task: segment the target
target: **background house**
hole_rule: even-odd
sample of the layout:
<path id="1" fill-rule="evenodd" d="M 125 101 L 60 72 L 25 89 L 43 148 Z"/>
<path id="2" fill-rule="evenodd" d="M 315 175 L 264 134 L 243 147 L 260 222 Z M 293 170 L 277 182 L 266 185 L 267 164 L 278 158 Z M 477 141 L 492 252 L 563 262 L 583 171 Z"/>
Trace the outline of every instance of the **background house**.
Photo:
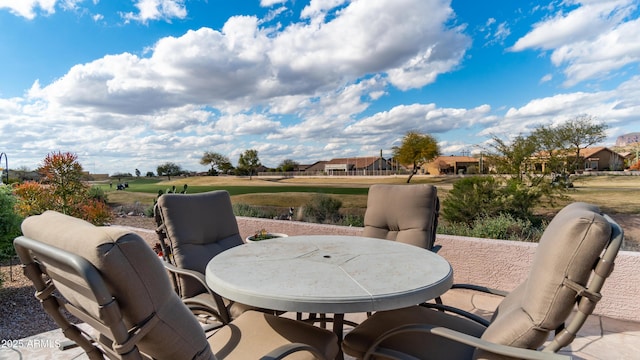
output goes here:
<path id="1" fill-rule="evenodd" d="M 625 156 L 606 147 L 594 147 L 592 148 L 580 149 L 577 171 L 609 171 L 622 170 L 624 167 Z M 549 158 L 548 154 L 542 153 L 533 158 L 532 166 L 535 171 L 542 172 L 546 171 L 547 163 Z M 566 161 L 570 164 L 574 162 L 575 154 L 571 149 L 567 151 Z"/>
<path id="2" fill-rule="evenodd" d="M 471 167 L 474 167 L 474 173 L 480 173 L 482 168 L 482 160 L 477 158 L 466 156 L 440 156 L 435 158 L 424 166 L 426 173 L 431 175 L 450 174 L 464 174 L 468 173 Z"/>
<path id="3" fill-rule="evenodd" d="M 622 170 L 624 166 L 624 156 L 612 150 L 605 147 L 596 147 L 592 148 L 580 149 L 580 157 L 584 162 L 584 170 L 589 171 L 593 171 Z"/>
<path id="4" fill-rule="evenodd" d="M 381 171 L 388 171 L 393 170 L 391 163 L 382 157 L 355 157 L 351 158 L 336 158 L 329 161 L 324 164 L 324 171 L 330 175 L 352 174 L 365 175 L 373 175 Z"/>

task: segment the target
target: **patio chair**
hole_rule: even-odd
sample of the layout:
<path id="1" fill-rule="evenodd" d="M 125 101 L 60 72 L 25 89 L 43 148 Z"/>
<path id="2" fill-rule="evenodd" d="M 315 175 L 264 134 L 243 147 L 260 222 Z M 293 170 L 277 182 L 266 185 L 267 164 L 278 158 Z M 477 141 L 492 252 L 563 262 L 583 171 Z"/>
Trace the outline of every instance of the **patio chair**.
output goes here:
<path id="1" fill-rule="evenodd" d="M 368 193 L 367 206 L 364 218 L 364 227 L 363 236 L 401 242 L 432 250 L 434 245 L 439 214 L 439 200 L 435 186 L 425 184 L 399 185 L 375 184 L 370 186 Z M 309 314 L 309 321 L 319 321 L 323 326 L 326 321 L 332 321 L 324 314 Z M 302 314 L 298 314 L 298 319 L 303 319 Z M 435 300 L 441 302 L 440 297 Z M 371 311 L 366 314 L 371 316 Z"/>
<path id="2" fill-rule="evenodd" d="M 200 320 L 211 316 L 225 325 L 251 307 L 224 299 L 206 286 L 204 274 L 207 263 L 216 255 L 230 248 L 243 244 L 228 192 L 220 190 L 195 194 L 165 194 L 160 196 L 154 208 L 154 212 L 160 244 L 162 248 L 165 267 L 170 271 L 175 290 L 194 314 L 201 315 Z"/>
<path id="3" fill-rule="evenodd" d="M 435 186 L 425 184 L 405 185 L 397 185 L 375 184 L 369 188 L 366 210 L 364 220 L 364 229 L 363 236 L 392 240 L 414 245 L 427 249 L 432 249 L 434 245 L 439 214 L 439 200 Z"/>
<path id="4" fill-rule="evenodd" d="M 96 227 L 82 220 L 51 211 L 25 219 L 22 225 L 23 236 L 16 238 L 14 244 L 23 265 L 26 276 L 33 281 L 37 296 L 46 311 L 62 329 L 65 336 L 80 345 L 90 359 L 102 359 L 106 356 L 112 359 L 235 359 L 281 358 L 289 353 L 294 359 L 334 358 L 338 352 L 337 337 L 329 331 L 292 320 L 254 311 L 247 311 L 234 321 L 220 328 L 207 338 L 203 328 L 171 287 L 167 274 L 157 255 L 137 234 L 113 227 Z M 68 321 L 63 309 L 96 329 L 98 335 L 94 337 L 82 332 Z"/>
<path id="5" fill-rule="evenodd" d="M 438 304 L 423 304 L 397 310 L 377 312 L 347 335 L 343 343 L 344 352 L 357 358 L 405 358 L 409 355 L 419 359 L 538 359 L 567 358 L 554 353 L 571 343 L 601 297 L 600 291 L 605 280 L 613 269 L 613 263 L 623 240 L 623 230 L 609 217 L 602 214 L 596 206 L 583 203 L 574 203 L 567 206 L 558 213 L 547 227 L 538 245 L 528 278 L 504 298 L 489 321 L 456 308 Z M 461 285 L 460 287 L 495 293 L 501 293 L 487 288 Z M 554 331 L 556 335 L 548 342 L 549 334 Z M 574 314 L 565 326 L 568 318 L 575 309 Z"/>

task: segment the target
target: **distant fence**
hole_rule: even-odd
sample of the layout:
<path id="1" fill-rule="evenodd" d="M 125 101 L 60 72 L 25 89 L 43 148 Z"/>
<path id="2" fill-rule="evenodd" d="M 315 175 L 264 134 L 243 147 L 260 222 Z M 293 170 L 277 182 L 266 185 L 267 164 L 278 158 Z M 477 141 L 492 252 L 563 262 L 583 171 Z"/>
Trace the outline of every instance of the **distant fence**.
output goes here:
<path id="1" fill-rule="evenodd" d="M 408 175 L 409 171 L 385 170 L 362 170 L 340 171 L 303 171 L 281 172 L 259 172 L 256 176 L 287 177 L 294 177 L 317 176 L 325 176 L 329 177 L 334 176 L 381 176 L 404 175 Z"/>
<path id="2" fill-rule="evenodd" d="M 583 171 L 579 173 L 579 175 L 590 176 L 602 176 L 606 175 L 619 176 L 640 176 L 640 171 L 632 170 L 626 170 L 624 171 Z"/>
<path id="3" fill-rule="evenodd" d="M 303 171 L 281 172 L 271 171 L 273 172 L 259 172 L 256 176 L 271 177 L 296 177 L 325 176 L 329 177 L 334 176 L 376 176 L 409 175 L 410 172 L 405 170 L 369 170 L 333 171 L 320 171 Z M 627 170 L 623 171 L 581 171 L 576 175 L 591 176 L 603 176 L 607 175 L 616 176 L 640 176 L 640 171 L 630 171 Z M 484 176 L 481 174 L 466 174 L 470 176 Z M 448 176 L 455 176 L 455 174 L 447 175 Z M 484 174 L 488 176 L 493 174 Z"/>

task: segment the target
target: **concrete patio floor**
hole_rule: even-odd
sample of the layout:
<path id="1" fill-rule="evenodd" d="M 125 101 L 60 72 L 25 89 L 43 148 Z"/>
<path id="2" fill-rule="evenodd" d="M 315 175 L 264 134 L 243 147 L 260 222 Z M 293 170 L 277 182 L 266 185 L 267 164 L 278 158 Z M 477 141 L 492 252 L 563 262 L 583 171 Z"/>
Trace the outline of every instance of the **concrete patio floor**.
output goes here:
<path id="1" fill-rule="evenodd" d="M 600 359 L 640 359 L 640 323 L 620 320 L 599 316 L 591 316 L 571 345 L 561 350 L 560 353 L 570 355 L 575 359 L 593 360 Z M 0 350 L 0 359 L 4 360 L 23 359 L 35 360 L 58 359 L 64 360 L 77 359 L 88 359 L 81 349 L 77 348 L 62 351 L 57 348 L 58 344 L 66 340 L 59 329 L 28 337 L 23 339 L 13 347 L 7 349 L 6 344 Z M 479 294 L 464 290 L 457 290 L 447 293 L 442 297 L 445 304 L 465 309 L 484 317 L 490 317 L 501 298 L 495 296 Z M 356 322 L 361 322 L 367 315 L 360 314 L 347 314 L 346 318 Z M 85 324 L 80 325 L 86 332 L 93 333 L 92 329 Z M 294 317 L 296 314 L 286 313 L 286 317 Z M 345 332 L 349 332 L 350 328 L 345 328 Z"/>

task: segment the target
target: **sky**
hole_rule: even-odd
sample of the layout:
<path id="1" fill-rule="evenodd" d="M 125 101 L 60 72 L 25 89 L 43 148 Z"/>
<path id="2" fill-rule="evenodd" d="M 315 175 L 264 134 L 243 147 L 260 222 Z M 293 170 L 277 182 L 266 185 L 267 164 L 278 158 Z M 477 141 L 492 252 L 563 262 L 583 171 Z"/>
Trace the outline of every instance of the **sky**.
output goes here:
<path id="1" fill-rule="evenodd" d="M 554 126 L 585 114 L 608 126 L 604 146 L 613 146 L 618 135 L 640 131 L 640 5 L 638 0 L 489 1 L 441 0 L 120 0 L 0 0 L 0 152 L 5 153 L 10 168 L 36 169 L 50 152 L 74 152 L 85 169 L 93 173 L 154 172 L 158 166 L 170 161 L 189 171 L 207 171 L 199 162 L 205 151 L 226 155 L 235 166 L 243 151 L 254 148 L 264 166 L 276 167 L 286 158 L 304 164 L 335 158 L 380 155 L 387 158 L 409 130 L 434 135 L 443 155 L 473 154 L 482 151 L 493 136 L 506 140 L 528 133 L 539 126 Z"/>

